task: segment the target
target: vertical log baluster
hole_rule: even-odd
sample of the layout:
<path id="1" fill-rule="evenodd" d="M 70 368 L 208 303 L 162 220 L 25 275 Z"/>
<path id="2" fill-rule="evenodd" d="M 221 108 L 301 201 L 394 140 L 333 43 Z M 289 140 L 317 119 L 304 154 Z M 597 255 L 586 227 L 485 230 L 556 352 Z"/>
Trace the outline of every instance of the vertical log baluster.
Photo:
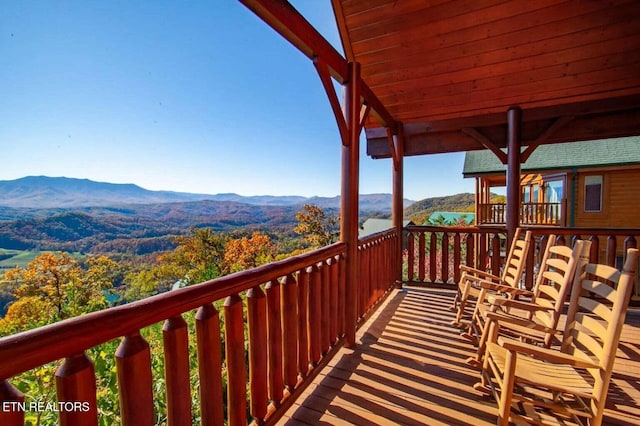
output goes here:
<path id="1" fill-rule="evenodd" d="M 432 283 L 436 281 L 436 276 L 437 270 L 436 266 L 437 246 L 437 236 L 435 232 L 430 232 L 430 249 L 429 264 L 430 282 Z M 421 279 L 424 282 L 424 270 Z M 422 263 L 424 264 L 424 258 Z"/>
<path id="2" fill-rule="evenodd" d="M 626 262 L 627 251 L 632 248 L 637 248 L 637 244 L 636 239 L 632 236 L 628 236 L 624 241 L 623 248 L 624 246 L 623 257 L 623 265 L 625 261 Z"/>
<path id="3" fill-rule="evenodd" d="M 127 426 L 151 425 L 155 424 L 154 413 L 150 351 L 149 345 L 138 332 L 124 337 L 117 349 L 115 355 L 116 359 L 117 375 L 119 391 L 120 409 L 122 424 Z"/>
<path id="4" fill-rule="evenodd" d="M 267 325 L 268 371 L 269 397 L 276 408 L 280 406 L 283 398 L 283 391 L 282 354 L 282 338 L 280 300 L 280 285 L 279 281 L 274 279 L 265 286 L 267 301 Z"/>
<path id="5" fill-rule="evenodd" d="M 449 275 L 449 237 L 448 232 L 442 232 L 442 240 L 441 244 L 442 250 L 441 280 L 444 284 L 448 281 Z"/>
<path id="6" fill-rule="evenodd" d="M 367 311 L 370 301 L 371 294 L 375 277 L 372 273 L 372 250 L 373 243 L 369 242 L 363 248 L 364 265 L 365 271 L 360 280 L 361 295 L 362 303 L 359 318 L 363 317 Z"/>
<path id="7" fill-rule="evenodd" d="M 346 299 L 345 301 L 346 294 L 345 290 L 346 280 L 346 264 L 345 260 L 344 255 L 337 256 L 339 267 L 338 309 L 339 320 L 338 321 L 339 328 L 338 332 L 339 336 L 343 336 L 345 332 L 345 319 Z"/>
<path id="8" fill-rule="evenodd" d="M 562 234 L 557 238 L 556 243 L 556 244 L 561 245 L 566 245 L 566 240 L 564 235 Z"/>
<path id="9" fill-rule="evenodd" d="M 259 286 L 255 286 L 247 291 L 247 316 L 249 349 L 248 353 L 249 357 L 250 408 L 250 412 L 254 420 L 255 424 L 262 425 L 267 414 L 268 402 L 267 367 L 267 324 L 266 299 L 263 291 Z"/>
<path id="10" fill-rule="evenodd" d="M 313 366 L 317 365 L 321 358 L 321 296 L 321 279 L 319 270 L 316 264 L 307 268 L 306 272 L 309 274 L 309 322 L 310 326 L 309 333 L 310 361 Z"/>
<path id="11" fill-rule="evenodd" d="M 196 313 L 195 322 L 197 345 L 197 358 L 198 362 L 201 423 L 204 426 L 224 425 L 222 371 L 222 346 L 221 342 L 219 314 L 213 305 L 208 304 L 200 307 Z"/>
<path id="12" fill-rule="evenodd" d="M 320 268 L 321 284 L 321 351 L 323 355 L 327 353 L 330 347 L 329 324 L 329 315 L 330 309 L 329 305 L 330 301 L 329 276 L 329 271 L 326 262 L 319 263 Z"/>
<path id="13" fill-rule="evenodd" d="M 336 342 L 338 334 L 338 297 L 339 275 L 339 266 L 334 258 L 330 258 L 327 262 L 330 268 L 330 339 L 332 344 Z"/>
<path id="14" fill-rule="evenodd" d="M 454 273 L 453 280 L 455 283 L 459 282 L 460 278 L 461 251 L 461 236 L 459 232 L 455 232 L 453 240 L 454 248 L 454 262 L 453 269 Z"/>
<path id="15" fill-rule="evenodd" d="M 297 307 L 298 292 L 296 279 L 291 273 L 282 279 L 281 288 L 281 298 L 282 316 L 281 316 L 283 335 L 283 360 L 284 382 L 285 387 L 290 393 L 293 392 L 296 386 L 298 377 L 298 371 L 297 366 L 298 354 L 297 350 L 298 344 L 297 338 L 298 334 Z"/>
<path id="16" fill-rule="evenodd" d="M 600 263 L 599 260 L 599 237 L 596 235 L 592 235 L 588 238 L 591 243 L 589 261 L 591 263 Z"/>
<path id="17" fill-rule="evenodd" d="M 606 264 L 615 268 L 616 264 L 616 259 L 617 241 L 615 235 L 609 235 L 607 241 L 606 260 Z"/>
<path id="18" fill-rule="evenodd" d="M 478 266 L 475 261 L 475 238 L 474 234 L 470 233 L 466 233 L 466 259 L 465 261 L 467 266 L 474 267 Z"/>
<path id="19" fill-rule="evenodd" d="M 2 380 L 0 383 L 0 404 L 6 404 L 9 409 L 0 409 L 0 424 L 8 426 L 20 426 L 24 425 L 25 410 L 21 410 L 21 404 L 24 404 L 25 396 L 7 380 Z"/>
<path id="20" fill-rule="evenodd" d="M 418 275 L 422 283 L 425 279 L 426 253 L 426 242 L 427 234 L 423 232 L 420 236 L 420 262 L 418 271 Z M 429 239 L 429 277 L 432 283 L 435 279 L 435 271 L 434 267 L 435 263 L 435 258 L 431 254 L 432 250 L 436 251 L 434 243 L 435 239 L 435 234 L 431 231 Z"/>
<path id="21" fill-rule="evenodd" d="M 309 325 L 310 321 L 309 316 L 309 274 L 306 269 L 298 274 L 298 340 L 299 344 L 298 351 L 298 369 L 302 377 L 305 378 L 309 371 L 310 361 L 309 357 L 310 345 L 309 339 L 310 329 Z"/>
<path id="22" fill-rule="evenodd" d="M 414 241 L 414 235 L 410 231 L 407 235 L 407 279 L 410 283 L 414 281 L 415 261 L 414 251 L 415 247 L 414 246 L 415 242 Z"/>
<path id="23" fill-rule="evenodd" d="M 164 370 L 166 386 L 167 408 L 167 422 L 168 426 L 191 424 L 191 402 L 190 381 L 188 335 L 187 324 L 180 315 L 166 320 L 163 326 L 164 360 Z"/>
<path id="24" fill-rule="evenodd" d="M 59 403 L 64 403 L 81 404 L 79 405 L 74 405 L 72 410 L 60 410 L 60 425 L 67 425 L 71 426 L 80 425 L 98 425 L 96 394 L 96 382 L 94 365 L 85 353 L 74 356 L 66 358 L 56 372 L 56 385 L 57 399 Z"/>
<path id="25" fill-rule="evenodd" d="M 225 353 L 227 369 L 227 410 L 228 424 L 231 426 L 245 426 L 247 423 L 246 382 L 246 373 L 244 344 L 245 338 L 244 333 L 243 304 L 242 300 L 237 293 L 226 298 L 223 306 L 224 318 L 225 340 Z"/>
<path id="26" fill-rule="evenodd" d="M 495 233 L 492 239 L 492 246 L 491 269 L 493 275 L 500 276 L 500 270 L 502 261 L 501 256 L 501 241 L 498 233 Z"/>
<path id="27" fill-rule="evenodd" d="M 359 280 L 358 291 L 356 297 L 357 306 L 355 307 L 356 311 L 356 320 L 361 317 L 362 313 L 364 310 L 364 287 L 368 279 L 367 275 L 368 269 L 366 266 L 365 245 L 359 245 L 358 249 L 359 255 L 358 254 L 359 263 L 358 268 L 359 274 L 358 276 Z"/>
<path id="28" fill-rule="evenodd" d="M 487 234 L 483 232 L 479 236 L 478 252 L 478 256 L 477 263 L 478 261 L 477 269 L 488 271 L 490 266 L 490 259 L 487 258 Z"/>

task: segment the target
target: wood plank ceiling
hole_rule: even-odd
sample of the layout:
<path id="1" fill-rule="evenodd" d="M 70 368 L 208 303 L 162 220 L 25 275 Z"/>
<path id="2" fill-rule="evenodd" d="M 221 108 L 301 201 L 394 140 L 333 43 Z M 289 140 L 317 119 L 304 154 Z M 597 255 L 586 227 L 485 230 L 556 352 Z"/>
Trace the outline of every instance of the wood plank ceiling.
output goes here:
<path id="1" fill-rule="evenodd" d="M 347 59 L 361 63 L 363 79 L 395 119 L 403 122 L 406 138 L 405 155 L 484 149 L 488 143 L 505 148 L 507 111 L 512 105 L 523 109 L 522 144 L 565 142 L 640 134 L 640 0 L 541 0 L 531 1 L 507 0 L 332 0 Z M 376 158 L 389 157 L 389 146 L 384 128 L 374 121 L 368 121 L 366 128 L 369 155 Z"/>

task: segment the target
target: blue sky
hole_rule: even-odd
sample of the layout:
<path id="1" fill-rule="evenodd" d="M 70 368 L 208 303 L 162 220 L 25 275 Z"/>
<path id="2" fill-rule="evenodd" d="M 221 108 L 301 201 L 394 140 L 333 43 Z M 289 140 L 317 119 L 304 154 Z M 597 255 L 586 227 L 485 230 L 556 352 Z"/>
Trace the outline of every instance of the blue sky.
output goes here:
<path id="1" fill-rule="evenodd" d="M 31 175 L 64 176 L 118 183 L 134 183 L 148 189 L 206 193 L 235 192 L 244 195 L 275 195 L 332 196 L 340 194 L 340 141 L 332 111 L 311 62 L 236 0 L 202 1 L 102 1 L 92 0 L 58 1 L 0 0 L 0 148 L 3 160 L 0 169 L 0 181 Z M 415 199 L 473 191 L 473 180 L 462 180 L 463 154 L 450 154 L 405 158 L 405 197 Z M 360 193 L 391 192 L 391 160 L 372 160 L 364 155 L 365 143 L 362 137 Z M 340 43 L 329 1 L 303 0 L 291 2 L 341 53 Z"/>

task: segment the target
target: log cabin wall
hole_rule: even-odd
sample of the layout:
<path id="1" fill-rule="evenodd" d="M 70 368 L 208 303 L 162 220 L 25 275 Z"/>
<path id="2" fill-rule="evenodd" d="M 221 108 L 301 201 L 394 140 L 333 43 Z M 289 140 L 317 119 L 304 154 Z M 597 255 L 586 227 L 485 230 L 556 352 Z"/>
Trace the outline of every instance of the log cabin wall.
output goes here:
<path id="1" fill-rule="evenodd" d="M 576 177 L 576 186 L 575 190 L 576 196 L 575 202 L 572 207 L 575 220 L 574 227 L 601 227 L 624 228 L 640 228 L 640 192 L 639 188 L 640 182 L 640 166 L 625 166 L 625 168 L 605 169 L 580 170 Z M 585 211 L 585 183 L 586 177 L 602 176 L 602 203 L 600 211 Z"/>

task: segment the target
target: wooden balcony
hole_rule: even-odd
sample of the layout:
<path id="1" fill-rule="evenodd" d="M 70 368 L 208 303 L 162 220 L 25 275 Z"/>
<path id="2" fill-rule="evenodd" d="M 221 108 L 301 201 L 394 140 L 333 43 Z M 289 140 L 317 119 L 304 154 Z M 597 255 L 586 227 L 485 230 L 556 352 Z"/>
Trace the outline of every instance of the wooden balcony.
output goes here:
<path id="1" fill-rule="evenodd" d="M 13 385 L 21 376 L 49 363 L 57 363 L 54 401 L 86 402 L 88 410 L 59 411 L 59 423 L 72 425 L 120 422 L 125 425 L 170 424 L 244 425 L 251 421 L 257 424 L 492 424 L 495 420 L 496 404 L 471 390 L 480 373 L 463 362 L 475 349 L 450 324 L 454 283 L 460 263 L 483 265 L 490 249 L 500 247 L 502 230 L 482 228 L 407 227 L 408 241 L 404 267 L 406 278 L 421 285 L 395 289 L 401 266 L 394 254 L 399 242 L 395 230 L 374 234 L 358 242 L 358 281 L 347 284 L 345 270 L 345 245 L 341 243 L 255 269 L 0 339 L 0 425 L 23 425 L 32 396 L 20 393 Z M 640 413 L 640 312 L 631 312 L 623 333 L 607 412 L 608 424 L 633 425 Z M 118 419 L 100 418 L 94 361 L 97 347 L 115 339 L 121 340 L 116 351 L 99 356 L 114 360 L 113 381 L 119 398 Z M 640 230 L 586 230 L 580 235 L 593 241 L 593 257 L 616 263 L 619 249 L 635 245 Z M 354 309 L 358 327 L 357 344 L 352 348 L 344 347 L 347 309 Z M 148 326 L 162 324 L 162 347 L 152 349 L 144 338 Z M 154 389 L 166 403 L 166 417 L 158 419 L 154 404 Z M 164 374 L 153 375 L 152 351 L 164 361 Z M 346 306 L 345 288 L 355 284 L 357 297 L 354 306 Z M 542 244 L 550 229 L 536 229 L 537 244 Z M 570 244 L 577 230 L 560 230 L 565 241 Z M 490 267 L 499 268 L 499 256 L 488 257 Z M 535 255 L 528 262 L 529 271 L 534 270 Z"/>
<path id="2" fill-rule="evenodd" d="M 341 349 L 284 417 L 279 424 L 294 425 L 343 424 L 366 425 L 494 425 L 496 421 L 496 404 L 491 397 L 484 397 L 471 387 L 479 380 L 479 371 L 467 365 L 464 360 L 475 353 L 473 346 L 459 335 L 459 330 L 449 324 L 455 315 L 448 310 L 455 293 L 449 290 L 408 286 L 400 290 L 394 290 L 385 303 L 358 332 L 359 344 L 355 350 Z M 640 311 L 630 309 L 624 327 L 615 365 L 603 425 L 635 425 L 640 414 Z"/>
<path id="3" fill-rule="evenodd" d="M 566 214 L 566 199 L 559 203 L 552 203 L 548 202 L 544 203 L 522 203 L 520 210 L 520 221 L 523 226 L 540 225 L 564 226 Z M 476 219 L 477 225 L 504 225 L 506 222 L 506 203 L 490 203 L 488 204 L 479 204 Z"/>

